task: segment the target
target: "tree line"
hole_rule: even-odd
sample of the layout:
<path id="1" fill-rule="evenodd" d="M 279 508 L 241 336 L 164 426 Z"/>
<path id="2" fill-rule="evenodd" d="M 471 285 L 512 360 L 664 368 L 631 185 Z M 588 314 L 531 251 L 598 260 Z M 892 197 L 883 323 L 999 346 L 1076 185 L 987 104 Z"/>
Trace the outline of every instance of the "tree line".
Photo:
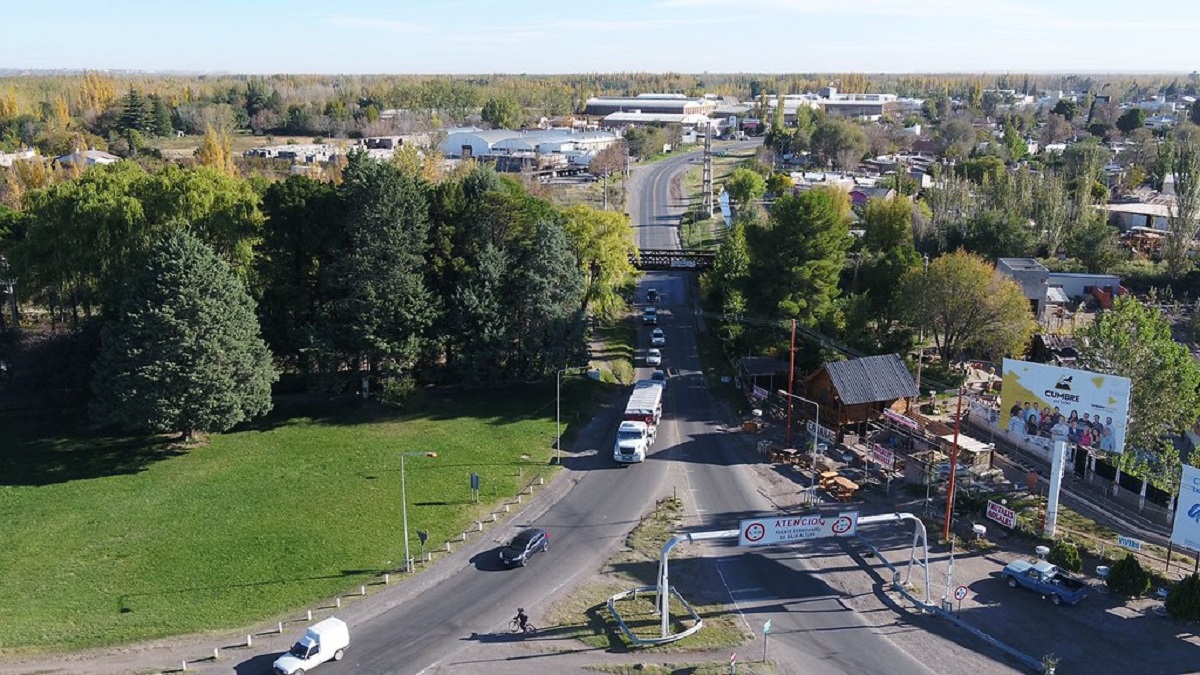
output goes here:
<path id="1" fill-rule="evenodd" d="M 468 166 L 435 184 L 400 162 L 377 162 L 360 153 L 351 156 L 338 184 L 297 176 L 278 183 L 240 179 L 208 167 L 166 167 L 153 174 L 130 162 L 92 168 L 76 178 L 27 193 L 23 211 L 0 210 L 0 251 L 7 255 L 23 302 L 41 306 L 82 334 L 102 334 L 92 377 L 93 403 L 99 419 L 149 431 L 217 431 L 262 411 L 276 372 L 297 376 L 306 386 L 338 391 L 356 387 L 363 378 L 405 386 L 430 383 L 482 386 L 534 380 L 585 359 L 584 324 L 588 312 L 615 312 L 622 304 L 620 292 L 631 274 L 632 231 L 624 215 L 578 206 L 562 209 L 527 193 L 520 183 L 478 166 Z M 225 373 L 219 386 L 194 374 Z"/>

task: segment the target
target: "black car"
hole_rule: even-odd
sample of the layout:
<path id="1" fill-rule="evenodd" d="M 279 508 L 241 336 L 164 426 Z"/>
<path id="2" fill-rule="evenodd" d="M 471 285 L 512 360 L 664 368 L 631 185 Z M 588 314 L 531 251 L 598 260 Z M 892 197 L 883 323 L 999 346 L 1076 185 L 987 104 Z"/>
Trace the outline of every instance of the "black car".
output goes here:
<path id="1" fill-rule="evenodd" d="M 522 531 L 516 535 L 508 545 L 500 551 L 500 558 L 503 563 L 510 566 L 525 566 L 534 554 L 548 549 L 548 534 L 544 531 L 533 527 Z"/>
<path id="2" fill-rule="evenodd" d="M 650 303 L 655 303 L 659 302 L 659 292 L 655 289 L 649 289 L 647 293 L 647 301 Z"/>

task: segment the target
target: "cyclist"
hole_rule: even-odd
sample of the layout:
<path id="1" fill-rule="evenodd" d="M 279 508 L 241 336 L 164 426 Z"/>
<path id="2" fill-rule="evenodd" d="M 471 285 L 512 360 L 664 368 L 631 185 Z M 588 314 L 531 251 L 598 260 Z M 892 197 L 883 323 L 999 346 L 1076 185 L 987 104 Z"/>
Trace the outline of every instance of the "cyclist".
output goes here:
<path id="1" fill-rule="evenodd" d="M 518 608 L 516 617 L 514 619 L 522 632 L 526 631 L 529 619 L 525 612 L 524 608 Z"/>

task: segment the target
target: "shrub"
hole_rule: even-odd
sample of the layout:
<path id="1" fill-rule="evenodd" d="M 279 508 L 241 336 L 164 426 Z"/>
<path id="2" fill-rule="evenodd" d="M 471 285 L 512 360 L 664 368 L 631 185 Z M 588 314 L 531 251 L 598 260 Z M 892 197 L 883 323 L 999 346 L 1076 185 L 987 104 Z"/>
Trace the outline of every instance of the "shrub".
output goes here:
<path id="1" fill-rule="evenodd" d="M 633 366 L 629 362 L 622 360 L 618 360 L 611 364 L 613 377 L 614 376 L 616 381 L 625 384 L 632 384 L 635 379 L 636 373 Z"/>
<path id="2" fill-rule="evenodd" d="M 1200 620 L 1200 577 L 1194 574 L 1183 579 L 1170 590 L 1165 601 L 1165 608 L 1172 618 L 1191 622 Z"/>
<path id="3" fill-rule="evenodd" d="M 1140 596 L 1149 590 L 1151 582 L 1149 573 L 1143 569 L 1140 563 L 1134 555 L 1130 553 L 1113 565 L 1107 578 L 1106 583 L 1109 589 L 1114 593 L 1131 596 Z"/>
<path id="4" fill-rule="evenodd" d="M 1047 558 L 1048 561 L 1063 569 L 1077 573 L 1082 570 L 1082 560 L 1077 546 L 1069 542 L 1061 541 L 1056 543 Z"/>
<path id="5" fill-rule="evenodd" d="M 416 383 L 411 375 L 399 375 L 386 378 L 382 381 L 379 399 L 385 406 L 401 409 L 408 403 L 416 389 Z"/>

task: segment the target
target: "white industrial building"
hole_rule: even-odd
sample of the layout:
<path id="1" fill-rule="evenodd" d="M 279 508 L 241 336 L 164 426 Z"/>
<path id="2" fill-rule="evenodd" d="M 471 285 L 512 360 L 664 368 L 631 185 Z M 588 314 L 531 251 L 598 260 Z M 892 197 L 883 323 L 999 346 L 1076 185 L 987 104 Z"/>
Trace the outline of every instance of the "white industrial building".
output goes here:
<path id="1" fill-rule="evenodd" d="M 499 156 L 540 155 L 544 156 L 559 155 L 565 157 L 568 163 L 575 166 L 587 166 L 596 153 L 615 143 L 620 138 L 611 132 L 601 131 L 576 132 L 570 129 L 553 129 L 522 132 L 509 130 L 484 130 L 472 128 L 452 129 L 441 144 L 441 151 L 446 157 L 459 158 Z"/>

